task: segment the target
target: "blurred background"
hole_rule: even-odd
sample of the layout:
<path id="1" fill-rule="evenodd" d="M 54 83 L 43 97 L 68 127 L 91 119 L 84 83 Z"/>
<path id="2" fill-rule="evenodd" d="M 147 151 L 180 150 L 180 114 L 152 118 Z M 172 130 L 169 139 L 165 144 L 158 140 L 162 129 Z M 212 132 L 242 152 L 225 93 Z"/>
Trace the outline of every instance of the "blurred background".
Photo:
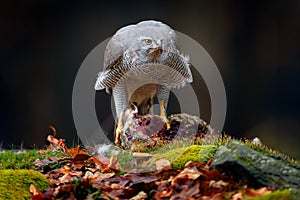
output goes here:
<path id="1" fill-rule="evenodd" d="M 227 92 L 227 116 L 224 131 L 234 136 L 252 138 L 256 136 L 269 146 L 300 159 L 300 36 L 300 1 L 192 1 L 188 0 L 180 1 L 175 0 L 169 1 L 53 1 L 24 0 L 19 2 L 5 1 L 0 2 L 0 87 L 1 97 L 0 122 L 1 144 L 2 148 L 32 148 L 36 145 L 40 147 L 46 144 L 46 137 L 50 132 L 48 125 L 54 125 L 58 132 L 58 136 L 66 139 L 69 144 L 78 144 L 78 139 L 72 116 L 72 90 L 77 71 L 84 59 L 92 49 L 105 39 L 113 35 L 115 31 L 121 27 L 147 19 L 155 19 L 166 23 L 176 30 L 186 34 L 200 43 L 211 56 L 221 72 Z M 201 105 L 201 117 L 209 120 L 210 102 L 205 85 L 198 90 L 204 96 Z M 105 106 L 105 102 L 101 102 L 96 104 L 98 110 Z M 103 65 L 99 63 L 99 71 Z M 109 96 L 104 97 L 109 100 Z"/>

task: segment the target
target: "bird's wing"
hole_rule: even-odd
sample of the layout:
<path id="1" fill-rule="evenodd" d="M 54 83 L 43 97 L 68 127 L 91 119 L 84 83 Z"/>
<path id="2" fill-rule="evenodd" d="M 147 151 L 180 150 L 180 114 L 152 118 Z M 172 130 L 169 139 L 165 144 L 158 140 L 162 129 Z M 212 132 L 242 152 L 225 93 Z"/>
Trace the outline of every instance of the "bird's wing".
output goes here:
<path id="1" fill-rule="evenodd" d="M 114 87 L 117 83 L 122 77 L 126 72 L 125 70 L 124 72 L 123 61 L 123 56 L 119 56 L 116 60 L 114 60 L 111 64 L 106 67 L 106 70 L 99 72 L 98 75 L 97 80 L 95 85 L 95 89 L 97 90 L 101 90 L 105 88 L 110 88 Z"/>
<path id="2" fill-rule="evenodd" d="M 123 46 L 126 45 L 123 43 L 127 40 L 123 41 L 125 40 L 122 37 L 122 33 L 121 35 L 117 32 L 110 40 L 107 45 L 105 50 L 104 57 L 103 70 L 106 70 L 119 65 L 117 65 L 119 61 L 120 58 L 123 54 L 126 49 L 127 48 Z"/>
<path id="3" fill-rule="evenodd" d="M 193 80 L 192 74 L 190 68 L 190 64 L 188 61 L 189 59 L 180 54 L 171 52 L 167 52 L 165 59 L 164 58 L 161 64 L 165 65 L 174 69 L 178 72 L 185 78 L 187 82 L 191 83 Z"/>
<path id="4" fill-rule="evenodd" d="M 95 89 L 98 90 L 106 89 L 109 90 L 116 85 L 116 84 L 122 77 L 126 71 L 124 71 L 124 67 L 122 67 L 124 64 L 123 59 L 124 61 L 123 56 L 124 52 L 128 49 L 129 43 L 130 42 L 128 38 L 132 38 L 131 34 L 133 33 L 132 29 L 134 29 L 135 25 L 129 25 L 118 30 L 110 40 L 107 45 L 105 51 L 104 56 L 103 71 L 102 71 L 98 73 L 98 77 L 95 85 Z"/>

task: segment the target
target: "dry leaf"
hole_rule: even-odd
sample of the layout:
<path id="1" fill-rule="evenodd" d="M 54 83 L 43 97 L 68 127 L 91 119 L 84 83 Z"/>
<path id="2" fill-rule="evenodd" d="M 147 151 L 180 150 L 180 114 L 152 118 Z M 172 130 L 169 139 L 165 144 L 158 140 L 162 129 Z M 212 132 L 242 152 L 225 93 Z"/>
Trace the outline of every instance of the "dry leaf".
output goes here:
<path id="1" fill-rule="evenodd" d="M 67 148 L 66 151 L 70 156 L 75 157 L 78 155 L 86 155 L 86 151 L 85 153 L 84 151 L 80 149 L 80 146 L 77 146 L 73 148 Z"/>
<path id="2" fill-rule="evenodd" d="M 144 191 L 140 191 L 137 195 L 129 199 L 132 200 L 143 200 L 147 198 L 148 198 L 148 196 Z"/>
<path id="3" fill-rule="evenodd" d="M 215 180 L 211 180 L 209 183 L 209 187 L 220 188 L 228 186 L 230 184 L 227 182 L 222 181 L 224 180 L 220 180 L 216 182 Z"/>
<path id="4" fill-rule="evenodd" d="M 38 195 L 42 193 L 37 189 L 37 187 L 32 184 L 30 184 L 30 188 L 28 189 L 30 189 L 30 193 L 32 193 L 32 195 Z"/>
<path id="5" fill-rule="evenodd" d="M 271 193 L 272 191 L 267 188 L 267 187 L 262 187 L 262 188 L 255 190 L 256 189 L 246 188 L 245 192 L 245 196 L 248 197 L 255 197 Z"/>
<path id="6" fill-rule="evenodd" d="M 135 157 L 153 157 L 154 155 L 149 153 L 135 152 L 134 152 L 131 154 Z"/>
<path id="7" fill-rule="evenodd" d="M 231 197 L 231 200 L 242 200 L 243 198 L 242 192 L 241 194 L 240 192 L 235 194 Z"/>
<path id="8" fill-rule="evenodd" d="M 112 172 L 119 173 L 121 171 L 121 167 L 117 160 L 117 157 L 115 155 L 111 155 L 113 156 L 111 157 L 109 165 L 104 169 L 104 172 Z"/>
<path id="9" fill-rule="evenodd" d="M 172 168 L 171 164 L 167 159 L 163 158 L 156 160 L 155 165 L 156 163 L 156 169 L 157 171 L 164 170 L 168 170 Z"/>

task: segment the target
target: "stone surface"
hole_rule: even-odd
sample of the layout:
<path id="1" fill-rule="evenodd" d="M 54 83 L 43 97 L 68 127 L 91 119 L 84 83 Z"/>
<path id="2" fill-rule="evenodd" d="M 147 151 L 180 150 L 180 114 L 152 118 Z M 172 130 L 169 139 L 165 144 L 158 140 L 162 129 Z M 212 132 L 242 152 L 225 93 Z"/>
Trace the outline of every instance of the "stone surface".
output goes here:
<path id="1" fill-rule="evenodd" d="M 220 146 L 214 156 L 214 160 L 210 168 L 215 168 L 243 182 L 249 186 L 255 187 L 268 186 L 275 187 L 276 189 L 289 188 L 300 188 L 300 171 L 298 167 L 286 163 L 282 159 L 278 159 L 265 155 L 254 150 L 242 143 L 234 140 L 232 140 L 224 146 Z"/>

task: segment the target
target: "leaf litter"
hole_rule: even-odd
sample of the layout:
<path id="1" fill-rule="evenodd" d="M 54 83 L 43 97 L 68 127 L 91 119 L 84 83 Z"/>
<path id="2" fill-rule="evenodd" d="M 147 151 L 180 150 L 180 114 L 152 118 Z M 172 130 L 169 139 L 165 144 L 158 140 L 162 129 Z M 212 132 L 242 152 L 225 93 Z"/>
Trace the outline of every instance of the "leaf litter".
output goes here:
<path id="1" fill-rule="evenodd" d="M 33 200 L 50 199 L 102 199 L 106 200 L 115 199 L 132 199 L 130 200 L 153 199 L 162 200 L 169 199 L 173 200 L 187 199 L 191 200 L 195 199 L 206 200 L 224 200 L 226 199 L 239 200 L 250 197 L 256 197 L 274 192 L 274 188 L 262 187 L 257 189 L 251 188 L 241 184 L 225 174 L 215 169 L 209 169 L 212 162 L 212 158 L 207 162 L 188 162 L 183 169 L 179 170 L 173 169 L 170 163 L 165 159 L 156 160 L 156 169 L 153 171 L 145 171 L 138 169 L 125 172 L 114 154 L 107 158 L 104 154 L 94 155 L 89 151 L 78 146 L 73 148 L 67 147 L 64 140 L 60 138 L 56 138 L 56 131 L 54 127 L 51 127 L 54 134 L 46 137 L 50 144 L 46 150 L 40 150 L 41 152 L 58 151 L 64 152 L 65 156 L 60 158 L 54 157 L 48 157 L 43 160 L 38 159 L 33 163 L 48 180 L 51 187 L 43 191 L 39 191 L 34 185 L 30 185 L 30 190 Z M 152 154 L 135 152 L 134 154 L 138 157 L 147 156 L 151 158 Z"/>

